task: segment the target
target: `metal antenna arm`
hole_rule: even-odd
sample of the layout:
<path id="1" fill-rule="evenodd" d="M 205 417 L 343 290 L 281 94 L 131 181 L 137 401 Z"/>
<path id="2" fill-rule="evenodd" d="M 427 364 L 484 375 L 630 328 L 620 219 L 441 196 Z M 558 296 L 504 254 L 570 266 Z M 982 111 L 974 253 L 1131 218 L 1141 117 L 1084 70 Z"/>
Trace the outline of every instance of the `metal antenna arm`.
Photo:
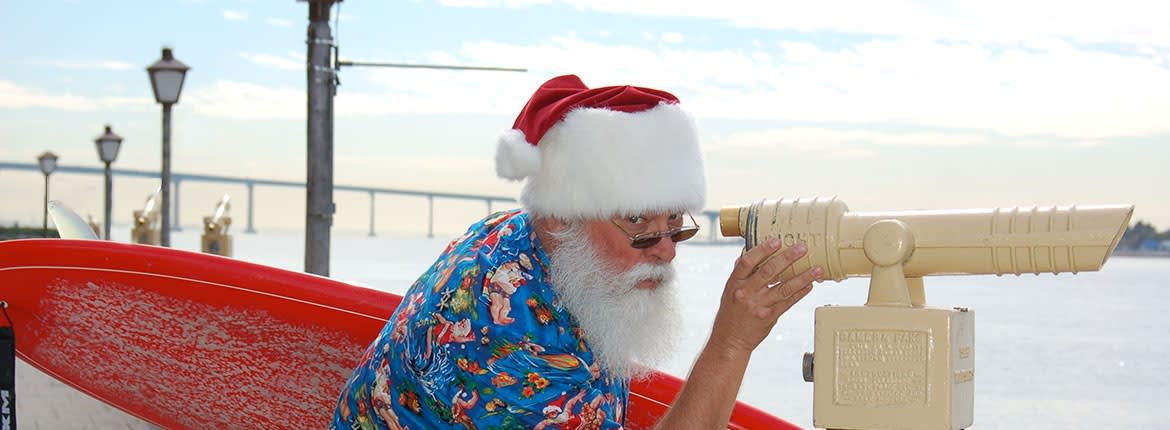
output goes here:
<path id="1" fill-rule="evenodd" d="M 522 72 L 527 72 L 527 68 L 488 67 L 490 66 L 462 66 L 411 64 L 401 63 L 366 62 L 358 61 L 345 61 L 339 60 L 337 63 L 338 67 L 345 66 L 385 67 L 392 68 L 438 69 L 443 70 L 464 70 L 487 71 Z"/>

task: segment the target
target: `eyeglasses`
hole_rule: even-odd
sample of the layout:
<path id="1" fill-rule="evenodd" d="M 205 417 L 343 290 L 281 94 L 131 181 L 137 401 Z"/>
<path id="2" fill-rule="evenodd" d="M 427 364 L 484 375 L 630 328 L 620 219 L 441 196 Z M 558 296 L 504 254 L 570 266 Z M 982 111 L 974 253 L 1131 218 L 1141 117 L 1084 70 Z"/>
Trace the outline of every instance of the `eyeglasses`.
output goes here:
<path id="1" fill-rule="evenodd" d="M 687 240 L 695 236 L 699 229 L 693 217 L 687 212 L 692 224 L 689 226 L 682 226 L 665 231 L 634 234 L 630 233 L 613 219 L 611 222 L 628 237 L 631 242 L 631 247 L 638 249 L 642 249 L 651 247 L 657 244 L 663 237 L 668 237 L 675 243 Z"/>

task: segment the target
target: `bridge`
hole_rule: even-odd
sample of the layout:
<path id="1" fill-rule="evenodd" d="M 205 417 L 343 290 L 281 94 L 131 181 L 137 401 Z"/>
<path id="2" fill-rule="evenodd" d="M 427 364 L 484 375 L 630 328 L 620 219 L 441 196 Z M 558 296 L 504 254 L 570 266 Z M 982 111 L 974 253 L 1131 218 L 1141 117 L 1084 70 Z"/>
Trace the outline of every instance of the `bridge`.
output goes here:
<path id="1" fill-rule="evenodd" d="M 434 237 L 433 229 L 434 221 L 434 200 L 439 199 L 481 201 L 486 205 L 486 214 L 493 213 L 493 203 L 517 203 L 516 199 L 509 197 L 473 194 L 455 193 L 346 185 L 334 185 L 334 191 L 341 191 L 365 193 L 369 195 L 369 237 L 375 236 L 375 197 L 380 194 L 425 198 L 428 202 L 428 223 L 427 238 Z M 302 182 L 213 175 L 181 173 L 172 173 L 173 203 L 171 222 L 173 231 L 181 231 L 181 225 L 179 216 L 181 183 L 188 182 L 225 183 L 245 186 L 247 190 L 245 234 L 255 233 L 253 203 L 255 188 L 259 186 L 294 188 L 304 189 L 306 184 Z M 54 172 L 88 175 L 104 176 L 104 167 L 92 167 L 59 165 Z M 709 242 L 718 242 L 718 210 L 704 210 L 700 214 L 708 219 L 707 229 Z M 160 179 L 160 172 L 128 169 L 111 169 L 111 175 L 118 176 Z M 39 164 L 33 163 L 0 162 L 0 170 L 30 171 L 40 174 Z"/>

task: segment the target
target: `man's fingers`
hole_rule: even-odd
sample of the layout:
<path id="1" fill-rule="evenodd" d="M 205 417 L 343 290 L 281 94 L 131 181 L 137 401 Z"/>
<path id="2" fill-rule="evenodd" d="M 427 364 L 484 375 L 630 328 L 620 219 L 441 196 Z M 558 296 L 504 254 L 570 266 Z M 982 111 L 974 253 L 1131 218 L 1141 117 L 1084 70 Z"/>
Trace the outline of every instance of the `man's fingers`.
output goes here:
<path id="1" fill-rule="evenodd" d="M 823 276 L 823 270 L 819 267 L 813 267 L 790 279 L 776 286 L 769 289 L 765 294 L 765 302 L 768 306 L 772 306 L 778 303 L 785 302 L 794 303 L 800 299 L 804 295 L 797 295 L 803 291 L 807 294 L 807 291 L 814 281 L 820 280 Z"/>
<path id="2" fill-rule="evenodd" d="M 765 287 L 779 281 L 778 276 L 784 271 L 793 263 L 805 255 L 807 251 L 807 246 L 801 243 L 774 254 L 765 261 L 759 264 L 754 274 L 750 277 L 749 281 L 755 283 L 759 283 L 761 287 Z"/>
<path id="3" fill-rule="evenodd" d="M 770 308 L 773 313 L 770 317 L 774 318 L 778 318 L 786 312 L 796 303 L 809 294 L 813 287 L 812 283 L 807 283 L 803 284 L 799 284 L 801 287 L 790 294 L 783 300 L 772 305 Z"/>
<path id="4" fill-rule="evenodd" d="M 741 280 L 749 278 L 757 269 L 760 263 L 777 251 L 780 247 L 781 241 L 777 238 L 773 238 L 768 241 L 745 252 L 737 259 L 732 274 L 732 278 Z"/>

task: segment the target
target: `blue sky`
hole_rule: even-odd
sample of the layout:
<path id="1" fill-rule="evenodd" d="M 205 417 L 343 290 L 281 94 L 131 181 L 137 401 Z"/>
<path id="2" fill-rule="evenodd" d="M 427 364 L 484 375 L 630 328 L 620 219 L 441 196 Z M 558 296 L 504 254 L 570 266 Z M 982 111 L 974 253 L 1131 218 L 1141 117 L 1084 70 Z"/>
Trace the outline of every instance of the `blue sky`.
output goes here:
<path id="1" fill-rule="evenodd" d="M 336 102 L 335 183 L 426 190 L 516 195 L 520 185 L 495 178 L 491 160 L 496 140 L 538 84 L 557 74 L 578 73 L 589 85 L 635 84 L 673 91 L 698 118 L 709 172 L 709 208 L 748 203 L 763 198 L 838 195 L 853 211 L 1133 203 L 1136 218 L 1169 228 L 1170 146 L 1170 27 L 1163 25 L 1169 6 L 1138 1 L 1083 2 L 1033 1 L 756 2 L 656 1 L 393 1 L 349 0 L 334 9 L 337 40 L 342 60 L 522 67 L 529 73 L 342 68 Z M 31 162 L 45 149 L 56 152 L 64 165 L 99 166 L 92 142 L 106 123 L 127 140 L 114 168 L 159 169 L 160 109 L 153 101 L 144 67 L 157 59 L 164 44 L 192 68 L 175 112 L 173 171 L 290 180 L 304 180 L 306 3 L 287 0 L 171 0 L 104 2 L 47 0 L 7 3 L 0 31 L 0 161 Z M 0 171 L 0 223 L 40 224 L 42 179 L 37 173 Z M 296 229 L 303 225 L 303 192 L 258 190 L 257 225 Z M 53 177 L 53 195 L 84 214 L 101 215 L 100 178 L 62 174 Z M 379 200 L 379 226 L 392 231 L 421 232 L 426 202 L 402 198 Z M 187 223 L 209 214 L 220 195 L 231 194 L 240 212 L 243 189 L 184 184 L 181 218 Z M 146 180 L 116 179 L 114 223 L 124 223 L 156 185 Z M 368 211 L 365 195 L 338 193 L 337 229 L 363 231 Z M 467 223 L 466 207 L 482 212 L 482 204 L 440 203 L 436 230 L 455 233 Z"/>

